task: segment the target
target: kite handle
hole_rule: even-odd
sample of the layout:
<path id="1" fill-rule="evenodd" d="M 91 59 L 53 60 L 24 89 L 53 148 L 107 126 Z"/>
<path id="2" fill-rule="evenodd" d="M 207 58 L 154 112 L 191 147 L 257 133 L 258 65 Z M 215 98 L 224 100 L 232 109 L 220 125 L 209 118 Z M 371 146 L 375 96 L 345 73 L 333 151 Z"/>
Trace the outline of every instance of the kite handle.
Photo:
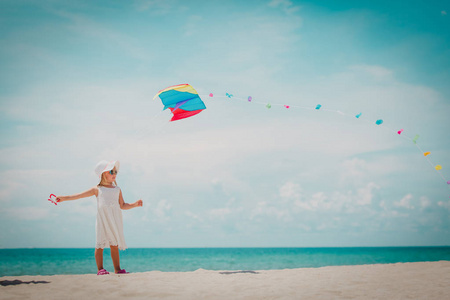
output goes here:
<path id="1" fill-rule="evenodd" d="M 50 195 L 48 201 L 49 201 L 54 204 L 57 205 L 57 203 L 61 200 L 55 196 L 57 195 L 51 194 Z"/>

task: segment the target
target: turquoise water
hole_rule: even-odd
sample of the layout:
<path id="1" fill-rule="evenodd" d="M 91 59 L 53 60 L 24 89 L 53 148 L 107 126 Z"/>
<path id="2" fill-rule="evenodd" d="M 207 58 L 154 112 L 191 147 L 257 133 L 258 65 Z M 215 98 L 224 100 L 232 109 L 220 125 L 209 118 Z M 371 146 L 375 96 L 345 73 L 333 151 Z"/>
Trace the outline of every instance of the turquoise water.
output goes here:
<path id="1" fill-rule="evenodd" d="M 260 270 L 319 267 L 341 265 L 354 265 L 387 263 L 450 260 L 450 247 L 387 247 L 367 248 L 362 248 L 161 248 L 132 248 L 125 251 L 120 251 L 121 267 L 131 272 L 143 272 L 156 270 L 163 271 L 193 271 L 198 269 L 217 270 Z M 0 276 L 37 275 L 78 274 L 88 274 L 97 272 L 93 249 L 0 249 Z M 105 249 L 104 256 L 104 266 L 108 271 L 113 271 L 109 249 Z"/>

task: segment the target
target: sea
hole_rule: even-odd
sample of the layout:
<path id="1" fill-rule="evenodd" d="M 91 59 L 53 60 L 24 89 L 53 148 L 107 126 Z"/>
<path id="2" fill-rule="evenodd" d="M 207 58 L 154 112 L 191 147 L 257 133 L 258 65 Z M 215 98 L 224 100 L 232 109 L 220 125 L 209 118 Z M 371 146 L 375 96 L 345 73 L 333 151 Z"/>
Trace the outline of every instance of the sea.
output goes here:
<path id="1" fill-rule="evenodd" d="M 200 269 L 215 270 L 245 271 L 302 268 L 316 268 L 328 266 L 379 264 L 450 260 L 450 247 L 354 247 L 350 248 L 130 248 L 124 251 L 120 251 L 120 266 L 130 272 L 146 272 L 151 271 L 174 272 L 186 272 Z M 0 276 L 43 275 L 76 274 L 96 274 L 97 270 L 94 255 L 94 249 L 66 248 L 48 249 L 36 248 L 34 249 L 0 249 Z M 104 250 L 104 268 L 114 272 L 109 249 Z"/>

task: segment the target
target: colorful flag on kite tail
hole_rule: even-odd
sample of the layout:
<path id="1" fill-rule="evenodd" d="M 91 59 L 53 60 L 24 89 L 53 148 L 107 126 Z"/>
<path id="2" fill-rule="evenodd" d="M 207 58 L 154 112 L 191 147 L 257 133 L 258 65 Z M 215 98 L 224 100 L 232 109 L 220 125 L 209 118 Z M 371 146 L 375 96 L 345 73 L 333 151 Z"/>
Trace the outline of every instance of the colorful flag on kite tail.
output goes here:
<path id="1" fill-rule="evenodd" d="M 181 84 L 169 87 L 158 92 L 153 99 L 160 98 L 164 106 L 164 110 L 168 108 L 172 111 L 173 115 L 171 121 L 179 120 L 193 116 L 199 113 L 206 108 L 204 103 L 199 96 L 197 92 L 191 85 L 187 84 Z"/>

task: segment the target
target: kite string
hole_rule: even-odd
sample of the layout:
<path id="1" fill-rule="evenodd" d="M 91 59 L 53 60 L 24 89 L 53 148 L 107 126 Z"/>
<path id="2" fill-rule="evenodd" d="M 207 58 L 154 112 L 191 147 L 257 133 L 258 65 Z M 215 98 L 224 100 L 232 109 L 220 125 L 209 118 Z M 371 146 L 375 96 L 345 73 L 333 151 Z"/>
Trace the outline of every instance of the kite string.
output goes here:
<path id="1" fill-rule="evenodd" d="M 263 105 L 267 105 L 267 103 L 260 102 L 256 101 L 253 100 L 249 101 L 246 99 L 241 98 L 232 96 L 231 98 L 227 96 L 213 96 L 216 98 L 222 98 L 235 99 L 241 101 L 259 104 Z M 320 108 L 320 110 L 337 113 L 344 116 L 354 118 L 355 116 L 343 112 L 339 110 L 335 110 L 323 108 Z M 311 110 L 318 110 L 315 108 L 306 106 L 294 105 L 290 105 L 287 107 L 292 108 L 297 108 Z M 286 107 L 286 105 L 278 103 L 270 103 L 271 106 L 275 106 Z M 410 141 L 413 140 L 405 134 L 401 134 L 400 137 Z M 383 128 L 388 130 L 394 133 L 397 133 L 397 131 L 384 125 L 384 127 Z M 367 120 L 361 119 L 358 120 L 371 124 L 371 122 Z M 206 95 L 201 95 L 204 96 Z"/>
<path id="2" fill-rule="evenodd" d="M 428 158 L 429 157 L 424 155 L 425 158 L 430 165 L 432 167 L 433 167 L 443 180 L 446 181 L 445 177 L 442 175 L 441 171 L 436 169 L 435 166 L 435 164 L 431 162 L 432 161 Z M 417 148 L 418 148 L 421 153 L 425 153 L 420 146 L 416 143 L 415 144 Z M 450 185 L 449 183 L 449 187 L 450 189 Z"/>
<path id="3" fill-rule="evenodd" d="M 236 97 L 227 93 L 227 96 L 214 96 L 213 94 L 205 95 L 199 95 L 199 96 L 219 98 L 224 98 L 232 100 L 236 100 L 248 103 L 253 103 L 263 105 L 267 107 L 267 108 L 271 108 L 271 106 L 278 106 L 288 108 L 295 108 L 311 110 L 318 110 L 320 109 L 325 111 L 337 113 L 344 116 L 351 117 L 355 117 L 355 116 L 343 112 L 339 110 L 323 109 L 319 106 L 315 108 L 306 106 L 294 105 L 287 105 L 279 103 L 271 103 L 256 101 L 249 97 L 247 99 L 239 97 Z M 428 157 L 415 140 L 407 135 L 403 133 L 403 130 L 397 131 L 392 128 L 388 126 L 384 125 L 382 128 L 389 131 L 399 135 L 402 138 L 409 141 L 413 141 L 417 148 L 424 156 L 427 161 L 430 165 L 438 174 L 448 185 L 450 190 L 450 179 L 448 182 L 445 178 L 442 173 Z M 370 124 L 373 122 L 357 117 L 357 119 Z"/>

